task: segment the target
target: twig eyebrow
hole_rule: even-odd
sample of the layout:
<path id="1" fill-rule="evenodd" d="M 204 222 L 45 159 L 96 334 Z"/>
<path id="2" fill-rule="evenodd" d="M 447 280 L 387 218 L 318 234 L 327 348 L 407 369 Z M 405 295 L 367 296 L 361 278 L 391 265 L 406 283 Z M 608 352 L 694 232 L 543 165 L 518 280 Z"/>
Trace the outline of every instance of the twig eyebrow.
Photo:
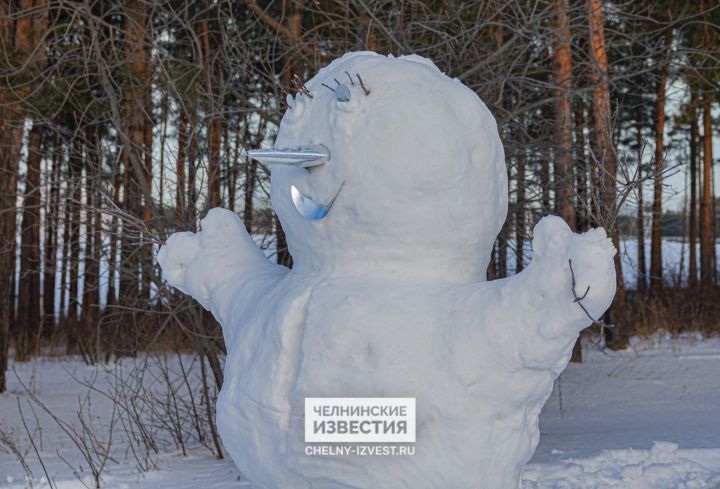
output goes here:
<path id="1" fill-rule="evenodd" d="M 356 72 L 356 76 L 360 84 L 360 85 L 364 92 L 366 96 L 370 94 L 370 90 L 368 90 L 365 86 L 361 77 L 358 72 L 357 74 Z"/>

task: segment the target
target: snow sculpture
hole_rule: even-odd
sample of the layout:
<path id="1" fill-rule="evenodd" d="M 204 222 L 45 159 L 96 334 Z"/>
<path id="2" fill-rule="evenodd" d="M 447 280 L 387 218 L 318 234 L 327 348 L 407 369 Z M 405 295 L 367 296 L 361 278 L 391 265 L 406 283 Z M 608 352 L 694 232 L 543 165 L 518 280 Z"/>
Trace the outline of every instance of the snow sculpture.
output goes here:
<path id="1" fill-rule="evenodd" d="M 569 263 L 572 259 L 578 294 L 591 287 L 582 304 L 596 318 L 608 308 L 615 290 L 614 249 L 602 228 L 575 235 L 559 217 L 545 217 L 534 228 L 532 263 L 522 272 L 505 280 L 484 281 L 492 245 L 506 217 L 508 188 L 503 150 L 493 116 L 479 98 L 463 84 L 442 74 L 431 61 L 414 55 L 396 58 L 365 52 L 347 54 L 321 70 L 289 103 L 273 149 L 252 154 L 272 166 L 272 202 L 285 230 L 294 265 L 292 271 L 268 261 L 254 243 L 236 214 L 215 208 L 206 215 L 199 233 L 175 233 L 157 256 L 168 283 L 194 297 L 220 321 L 228 351 L 224 385 L 218 401 L 218 426 L 225 446 L 255 489 L 359 488 L 518 488 L 523 468 L 538 443 L 538 414 L 551 393 L 553 382 L 566 365 L 578 332 L 592 322 L 574 300 Z M 304 452 L 303 411 L 305 397 L 416 397 L 417 437 L 414 456 L 308 456 Z"/>

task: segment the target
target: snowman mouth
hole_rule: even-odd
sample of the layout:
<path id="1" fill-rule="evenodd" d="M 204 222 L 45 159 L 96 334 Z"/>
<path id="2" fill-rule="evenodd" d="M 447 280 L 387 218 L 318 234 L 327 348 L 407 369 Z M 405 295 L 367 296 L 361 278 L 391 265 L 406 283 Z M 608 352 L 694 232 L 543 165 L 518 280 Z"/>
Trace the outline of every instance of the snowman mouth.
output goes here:
<path id="1" fill-rule="evenodd" d="M 303 217 L 313 220 L 320 220 L 327 216 L 338 195 L 344 184 L 343 182 L 331 200 L 326 204 L 320 204 L 308 196 L 302 193 L 295 185 L 291 185 L 291 195 L 293 203 L 296 209 Z"/>
<path id="2" fill-rule="evenodd" d="M 330 151 L 323 145 L 314 145 L 291 148 L 263 149 L 247 151 L 250 157 L 266 164 L 275 165 L 285 165 L 299 167 L 305 169 L 325 164 L 330 158 Z M 312 220 L 320 220 L 327 216 L 338 195 L 344 184 L 344 181 L 327 204 L 321 204 L 299 190 L 295 185 L 291 185 L 291 198 L 296 209 L 304 218 Z"/>

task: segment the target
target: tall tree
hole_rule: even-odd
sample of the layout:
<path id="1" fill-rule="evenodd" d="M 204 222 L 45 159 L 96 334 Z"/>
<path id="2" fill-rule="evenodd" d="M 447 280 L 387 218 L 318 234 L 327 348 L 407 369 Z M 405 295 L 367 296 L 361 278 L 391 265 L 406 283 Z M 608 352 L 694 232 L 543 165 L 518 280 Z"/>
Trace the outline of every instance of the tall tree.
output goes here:
<path id="1" fill-rule="evenodd" d="M 589 225 L 588 218 L 589 204 L 587 199 L 588 193 L 588 169 L 586 151 L 585 129 L 586 125 L 585 120 L 585 104 L 582 97 L 578 97 L 575 102 L 574 113 L 574 136 L 575 176 L 577 193 L 576 198 L 576 208 L 575 212 L 576 220 L 576 227 L 578 231 L 585 231 Z"/>
<path id="2" fill-rule="evenodd" d="M 125 212 L 143 221 L 144 225 L 143 234 L 150 232 L 151 220 L 154 213 L 154 205 L 152 193 L 152 107 L 149 82 L 148 56 L 145 36 L 148 31 L 148 3 L 141 0 L 130 0 L 123 5 L 123 52 L 128 68 L 128 74 L 122 95 L 123 120 L 120 135 L 122 141 L 121 160 L 123 167 L 123 207 Z M 152 265 L 151 247 L 148 243 L 143 250 L 136 250 L 139 237 L 136 229 L 132 229 L 127 222 L 123 222 L 120 243 L 122 265 L 118 295 L 123 309 L 123 330 L 114 346 L 117 353 L 134 355 L 136 347 L 135 341 L 127 337 L 136 325 L 135 316 L 132 312 L 140 300 L 149 298 L 149 276 Z"/>
<path id="3" fill-rule="evenodd" d="M 665 111 L 666 99 L 666 86 L 669 74 L 669 66 L 672 41 L 672 27 L 666 27 L 664 38 L 664 54 L 661 58 L 661 64 L 657 76 L 656 103 L 655 152 L 655 169 L 653 203 L 651 242 L 650 286 L 653 291 L 663 286 L 662 267 L 662 212 L 664 156 L 664 136 L 666 115 Z"/>
<path id="4" fill-rule="evenodd" d="M 57 271 L 57 252 L 59 244 L 57 237 L 60 216 L 58 199 L 59 191 L 60 170 L 63 156 L 63 146 L 57 134 L 53 137 L 53 149 L 51 162 L 46 173 L 46 188 L 45 192 L 46 198 L 44 226 L 45 230 L 44 263 L 43 316 L 43 332 L 47 335 L 52 333 L 55 325 L 55 304 L 56 288 L 55 279 Z"/>
<path id="5" fill-rule="evenodd" d="M 645 219 L 643 179 L 644 174 L 642 156 L 643 158 L 643 143 L 642 126 L 638 120 L 636 126 L 637 161 L 638 169 L 637 214 L 637 275 L 637 287 L 638 291 L 645 291 L 646 287 L 646 274 L 647 268 L 646 264 L 645 241 Z"/>
<path id="6" fill-rule="evenodd" d="M 706 286 L 713 284 L 715 280 L 715 261 L 716 263 L 714 240 L 713 197 L 712 180 L 713 176 L 712 159 L 713 150 L 712 143 L 712 92 L 707 89 L 703 91 L 702 102 L 703 132 L 703 157 L 702 198 L 700 206 L 701 231 L 700 244 L 700 273 L 701 283 Z"/>
<path id="7" fill-rule="evenodd" d="M 700 280 L 702 285 L 707 286 L 714 284 L 716 279 L 715 225 L 713 179 L 712 108 L 713 96 L 716 92 L 711 78 L 705 75 L 701 83 L 701 92 L 703 139 L 702 191 L 700 209 Z M 717 48 L 709 27 L 709 16 L 705 1 L 701 0 L 700 6 L 704 22 L 702 28 L 702 50 L 703 54 L 700 68 L 706 70 L 712 66 L 712 59 Z"/>
<path id="8" fill-rule="evenodd" d="M 34 122 L 29 134 L 28 143 L 27 168 L 23 206 L 20 261 L 20 277 L 18 303 L 18 320 L 16 324 L 16 360 L 20 362 L 28 361 L 35 352 L 40 338 L 40 237 L 40 212 L 41 200 L 40 195 L 41 189 L 40 184 L 41 162 L 42 157 L 41 148 L 43 133 L 43 127 L 41 123 Z"/>
<path id="9" fill-rule="evenodd" d="M 198 23 L 198 33 L 202 47 L 203 62 L 206 79 L 206 85 L 208 104 L 208 116 L 207 121 L 208 133 L 207 137 L 208 151 L 208 209 L 218 207 L 221 203 L 221 186 L 220 169 L 222 130 L 222 121 L 220 111 L 220 105 L 214 80 L 219 79 L 220 71 L 212 60 L 214 49 L 209 31 L 208 17 L 215 9 L 211 6 L 209 0 L 203 0 L 203 12 Z"/>
<path id="10" fill-rule="evenodd" d="M 589 41 L 588 45 L 590 58 L 592 64 L 587 75 L 592 87 L 590 112 L 591 118 L 591 131 L 594 157 L 598 175 L 597 181 L 600 194 L 597 213 L 601 220 L 615 213 L 617 159 L 612 134 L 612 114 L 610 102 L 607 49 L 605 35 L 605 17 L 603 11 L 603 4 L 601 0 L 586 0 L 589 29 Z M 612 348 L 625 348 L 629 341 L 629 334 L 626 327 L 616 325 L 616 328 L 606 328 L 606 337 L 607 345 Z M 613 308 L 616 312 L 624 306 L 625 294 L 620 254 L 615 254 L 615 262 L 617 289 Z M 614 227 L 608 230 L 616 249 L 620 249 L 619 233 L 611 218 L 608 222 Z"/>
<path id="11" fill-rule="evenodd" d="M 516 192 L 515 215 L 515 239 L 516 237 L 515 251 L 516 273 L 522 271 L 524 267 L 524 252 L 526 232 L 526 168 L 527 154 L 524 145 L 525 138 L 524 115 L 520 113 L 518 122 L 517 139 L 518 144 L 516 162 Z"/>
<path id="12" fill-rule="evenodd" d="M 554 32 L 553 68 L 557 94 L 557 98 L 555 110 L 555 122 L 557 138 L 555 165 L 556 209 L 560 216 L 574 229 L 576 225 L 573 184 L 574 186 L 572 157 L 573 149 L 573 131 L 572 108 L 570 93 L 572 86 L 572 57 L 570 47 L 569 0 L 554 0 Z"/>
<path id="13" fill-rule="evenodd" d="M 70 270 L 70 275 L 68 295 L 68 311 L 65 324 L 67 347 L 68 353 L 77 353 L 79 344 L 78 329 L 80 322 L 79 294 L 80 270 L 80 247 L 82 190 L 82 174 L 84 151 L 84 146 L 82 138 L 78 136 L 72 140 L 68 162 L 68 189 L 69 198 L 66 204 L 69 231 L 67 244 L 68 250 L 68 266 Z"/>
<path id="14" fill-rule="evenodd" d="M 697 268 L 697 238 L 698 232 L 697 228 L 698 224 L 697 207 L 697 187 L 698 139 L 697 108 L 698 104 L 697 95 L 697 91 L 690 88 L 691 100 L 689 109 L 690 121 L 690 168 L 689 166 L 690 178 L 689 241 L 689 279 L 688 284 L 691 288 L 696 286 L 698 277 Z"/>
<path id="15" fill-rule="evenodd" d="M 178 123 L 178 144 L 176 164 L 176 191 L 175 218 L 178 226 L 185 223 L 186 191 L 186 175 L 185 177 L 187 134 L 187 117 L 185 111 L 181 111 Z"/>
<path id="16" fill-rule="evenodd" d="M 84 270 L 83 307 L 79 341 L 82 353 L 88 363 L 94 363 L 99 360 L 99 352 L 97 340 L 97 331 L 100 309 L 100 261 L 102 241 L 102 230 L 101 213 L 92 210 L 100 208 L 99 193 L 101 178 L 101 165 L 99 149 L 100 136 L 98 126 L 89 126 L 86 131 L 87 137 L 87 149 L 85 181 L 87 207 L 85 229 Z"/>
<path id="17" fill-rule="evenodd" d="M 9 339 L 13 319 L 14 289 L 14 268 L 16 217 L 15 206 L 17 177 L 23 137 L 25 116 L 22 105 L 33 86 L 26 81 L 17 88 L 0 91 L 0 170 L 3 174 L 0 195 L 2 215 L 0 215 L 0 238 L 3 247 L 0 260 L 0 368 L 2 372 L 0 379 L 0 393 L 5 390 L 5 371 L 7 367 Z M 42 68 L 45 60 L 44 46 L 39 43 L 46 30 L 48 14 L 47 0 L 20 0 L 18 11 L 11 15 L 11 2 L 3 2 L 0 6 L 0 36 L 3 52 L 2 68 L 10 72 L 16 71 L 27 79 L 33 79 L 29 74 Z M 31 140 L 33 153 L 28 153 L 28 170 L 26 178 L 26 197 L 31 197 L 28 205 L 34 205 L 33 216 L 28 218 L 25 235 L 30 241 L 24 256 L 25 271 L 34 260 L 39 267 L 39 233 L 36 240 L 34 234 L 39 232 L 39 194 L 41 127 L 39 126 Z M 36 297 L 27 299 L 22 305 L 31 315 L 37 309 L 37 318 L 33 324 L 23 318 L 23 324 L 18 324 L 16 330 L 23 331 L 24 341 L 33 335 L 26 327 L 39 328 L 39 270 L 33 270 L 23 284 L 24 288 L 34 293 Z M 33 346 L 21 340 L 20 361 Z M 28 187 L 32 195 L 27 194 Z"/>

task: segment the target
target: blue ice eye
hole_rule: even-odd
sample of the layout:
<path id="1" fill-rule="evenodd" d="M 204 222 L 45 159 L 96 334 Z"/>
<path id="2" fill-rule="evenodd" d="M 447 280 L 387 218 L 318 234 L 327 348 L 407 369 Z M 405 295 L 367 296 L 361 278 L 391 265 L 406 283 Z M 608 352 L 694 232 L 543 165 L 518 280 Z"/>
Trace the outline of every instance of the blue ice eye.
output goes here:
<path id="1" fill-rule="evenodd" d="M 351 98 L 351 93 L 349 87 L 345 84 L 340 84 L 334 88 L 335 95 L 338 102 L 349 102 Z"/>

